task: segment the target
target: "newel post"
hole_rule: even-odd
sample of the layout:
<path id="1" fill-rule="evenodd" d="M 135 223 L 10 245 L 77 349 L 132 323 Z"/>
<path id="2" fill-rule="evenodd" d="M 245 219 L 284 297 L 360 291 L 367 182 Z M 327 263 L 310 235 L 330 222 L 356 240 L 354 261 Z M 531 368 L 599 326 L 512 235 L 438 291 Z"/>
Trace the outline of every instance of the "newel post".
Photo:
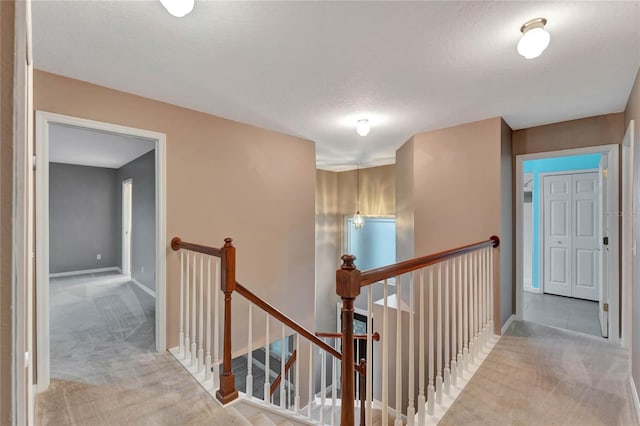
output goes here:
<path id="1" fill-rule="evenodd" d="M 225 238 L 225 243 L 221 250 L 221 289 L 224 293 L 224 325 L 223 336 L 224 340 L 223 347 L 223 367 L 220 379 L 220 387 L 216 393 L 216 398 L 224 404 L 234 401 L 238 396 L 238 392 L 235 388 L 235 378 L 232 371 L 231 344 L 231 308 L 232 294 L 235 289 L 236 277 L 236 257 L 235 248 L 232 244 L 232 238 Z"/>
<path id="2" fill-rule="evenodd" d="M 346 426 L 355 425 L 354 410 L 355 395 L 354 382 L 354 335 L 353 331 L 354 315 L 354 300 L 360 293 L 360 271 L 354 266 L 355 256 L 351 255 L 343 255 L 341 258 L 343 262 L 341 269 L 336 271 L 336 294 L 342 298 L 342 384 L 341 425 Z"/>

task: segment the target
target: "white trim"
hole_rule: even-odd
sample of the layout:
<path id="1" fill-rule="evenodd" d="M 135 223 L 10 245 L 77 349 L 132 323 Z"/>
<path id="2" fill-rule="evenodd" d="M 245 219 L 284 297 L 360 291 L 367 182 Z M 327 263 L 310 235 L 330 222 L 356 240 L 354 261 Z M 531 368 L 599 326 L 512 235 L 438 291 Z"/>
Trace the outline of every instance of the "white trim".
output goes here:
<path id="1" fill-rule="evenodd" d="M 132 258 L 131 249 L 131 238 L 129 235 L 128 248 L 126 242 L 127 238 L 124 234 L 125 221 L 130 233 L 131 229 L 132 214 L 125 220 L 126 216 L 125 211 L 125 188 L 127 185 L 131 185 L 130 191 L 133 192 L 133 178 L 128 178 L 121 181 L 121 231 L 121 258 L 122 272 L 128 275 L 131 275 L 131 262 Z M 126 206 L 130 214 L 132 210 L 132 194 L 129 194 L 130 196 Z"/>
<path id="2" fill-rule="evenodd" d="M 49 125 L 54 123 L 149 139 L 155 141 L 156 175 L 156 297 L 156 350 L 163 353 L 166 349 L 166 308 L 165 304 L 166 284 L 166 135 L 161 133 L 41 111 L 36 111 L 36 168 L 38 172 L 36 178 L 36 278 L 37 327 L 36 327 L 38 351 L 37 363 L 38 369 L 38 391 L 42 392 L 48 388 L 50 380 L 49 315 L 49 228 L 48 217 L 49 213 L 48 186 L 49 182 L 48 165 Z"/>
<path id="3" fill-rule="evenodd" d="M 151 297 L 156 298 L 156 293 L 136 279 L 132 277 L 130 277 L 130 281 L 132 282 L 142 290 L 146 293 L 150 295 Z"/>
<path id="4" fill-rule="evenodd" d="M 96 273 L 106 272 L 113 271 L 121 273 L 121 269 L 117 267 L 104 267 L 106 268 L 101 268 L 82 270 L 64 272 L 54 273 L 49 274 L 49 278 L 54 278 L 70 276 L 82 275 Z"/>
<path id="5" fill-rule="evenodd" d="M 622 151 L 621 156 L 623 163 L 621 168 L 622 172 L 621 192 L 624 198 L 621 201 L 622 221 L 622 227 L 621 231 L 622 239 L 621 245 L 622 250 L 620 254 L 621 258 L 621 272 L 622 298 L 623 302 L 621 319 L 622 318 L 621 346 L 625 348 L 631 347 L 632 316 L 632 276 L 633 246 L 633 181 L 634 177 L 633 162 L 633 156 L 638 154 L 634 152 L 634 128 L 635 124 L 634 120 L 630 120 L 629 124 L 622 142 Z"/>
<path id="6" fill-rule="evenodd" d="M 640 419 L 640 401 L 635 383 L 632 375 L 629 375 L 629 380 L 628 382 L 632 400 L 633 400 L 633 405 L 637 420 L 638 419 Z"/>
<path id="7" fill-rule="evenodd" d="M 507 330 L 513 322 L 513 321 L 517 319 L 515 314 L 509 317 L 505 323 L 501 328 L 501 335 L 503 335 L 505 334 Z"/>
<path id="8" fill-rule="evenodd" d="M 610 197 L 607 201 L 607 209 L 611 212 L 610 219 L 616 218 L 619 204 L 619 144 L 614 144 L 529 154 L 516 155 L 516 176 L 515 180 L 516 210 L 516 319 L 523 320 L 523 280 L 522 276 L 523 264 L 523 238 L 522 234 L 523 220 L 522 202 L 523 198 L 523 179 L 524 161 L 529 160 L 575 155 L 598 153 L 608 153 L 609 184 L 608 193 Z M 619 332 L 619 286 L 609 285 L 609 334 L 608 342 L 620 345 Z M 609 243 L 611 254 L 612 264 L 609 270 L 609 283 L 619 283 L 619 220 L 611 220 Z"/>

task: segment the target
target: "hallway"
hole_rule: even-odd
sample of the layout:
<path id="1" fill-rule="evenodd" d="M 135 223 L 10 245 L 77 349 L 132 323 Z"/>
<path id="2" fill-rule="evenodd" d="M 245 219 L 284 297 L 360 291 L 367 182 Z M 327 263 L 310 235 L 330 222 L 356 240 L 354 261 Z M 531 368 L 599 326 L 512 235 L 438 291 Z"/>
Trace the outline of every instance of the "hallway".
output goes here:
<path id="1" fill-rule="evenodd" d="M 629 362 L 627 351 L 615 347 L 599 339 L 523 321 L 515 321 L 487 358 L 459 397 L 439 424 L 444 425 L 611 425 L 625 426 L 638 424 L 633 408 L 628 384 Z"/>

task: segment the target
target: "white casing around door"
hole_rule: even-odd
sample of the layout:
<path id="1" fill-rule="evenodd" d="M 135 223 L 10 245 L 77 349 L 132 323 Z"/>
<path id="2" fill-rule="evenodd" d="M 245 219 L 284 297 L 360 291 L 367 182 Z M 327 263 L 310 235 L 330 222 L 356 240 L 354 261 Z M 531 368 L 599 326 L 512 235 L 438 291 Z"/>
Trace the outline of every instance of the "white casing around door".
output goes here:
<path id="1" fill-rule="evenodd" d="M 544 267 L 544 292 L 554 294 L 590 300 L 598 301 L 601 279 L 600 238 L 601 204 L 598 172 L 543 176 L 543 187 Z"/>

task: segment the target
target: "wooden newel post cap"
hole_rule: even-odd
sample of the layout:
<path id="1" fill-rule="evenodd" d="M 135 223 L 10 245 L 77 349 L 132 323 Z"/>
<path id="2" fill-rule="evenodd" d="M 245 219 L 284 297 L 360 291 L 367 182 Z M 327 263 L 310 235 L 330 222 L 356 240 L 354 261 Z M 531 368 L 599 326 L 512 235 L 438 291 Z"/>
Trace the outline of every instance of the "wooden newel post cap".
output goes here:
<path id="1" fill-rule="evenodd" d="M 343 263 L 341 267 L 342 270 L 355 270 L 356 268 L 354 262 L 357 258 L 353 255 L 345 254 L 341 256 L 341 259 Z"/>
<path id="2" fill-rule="evenodd" d="M 229 237 L 228 237 L 224 239 L 225 245 L 224 243 L 224 247 L 233 247 L 232 243 L 233 241 L 233 239 Z"/>
<path id="3" fill-rule="evenodd" d="M 182 242 L 181 238 L 177 237 L 174 237 L 171 241 L 171 248 L 175 251 L 179 250 L 180 248 L 180 243 Z"/>
<path id="4" fill-rule="evenodd" d="M 356 256 L 346 254 L 341 257 L 343 263 L 340 269 L 336 271 L 336 293 L 343 299 L 353 299 L 360 294 L 360 271 L 355 266 L 354 262 L 356 258 Z"/>
<path id="5" fill-rule="evenodd" d="M 495 248 L 499 247 L 500 243 L 500 238 L 498 236 L 494 235 L 490 237 L 490 241 L 491 239 L 493 242 L 493 248 Z"/>

